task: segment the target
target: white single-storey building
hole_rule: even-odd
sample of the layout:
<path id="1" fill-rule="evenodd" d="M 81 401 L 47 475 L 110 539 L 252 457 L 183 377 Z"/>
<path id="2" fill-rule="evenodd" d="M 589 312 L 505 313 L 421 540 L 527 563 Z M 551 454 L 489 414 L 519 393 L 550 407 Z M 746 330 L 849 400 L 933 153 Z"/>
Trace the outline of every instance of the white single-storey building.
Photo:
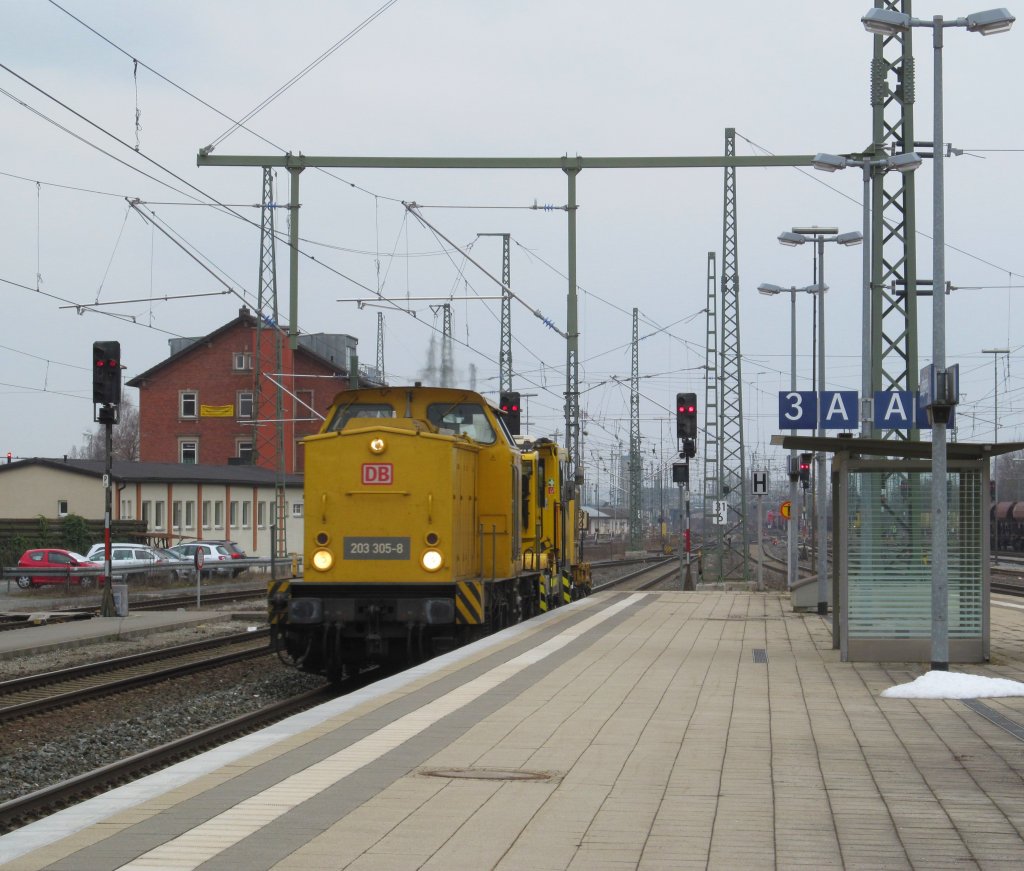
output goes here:
<path id="1" fill-rule="evenodd" d="M 112 519 L 144 520 L 149 538 L 156 543 L 173 544 L 186 539 L 227 539 L 235 541 L 251 556 L 271 557 L 272 530 L 278 518 L 278 484 L 276 472 L 251 465 L 208 466 L 191 464 L 112 461 Z M 72 513 L 88 519 L 103 518 L 105 509 L 104 460 L 30 458 L 0 465 L 0 518 L 62 517 Z M 303 537 L 303 484 L 301 475 L 285 475 L 281 483 L 283 530 L 278 529 L 278 555 L 301 553 Z"/>

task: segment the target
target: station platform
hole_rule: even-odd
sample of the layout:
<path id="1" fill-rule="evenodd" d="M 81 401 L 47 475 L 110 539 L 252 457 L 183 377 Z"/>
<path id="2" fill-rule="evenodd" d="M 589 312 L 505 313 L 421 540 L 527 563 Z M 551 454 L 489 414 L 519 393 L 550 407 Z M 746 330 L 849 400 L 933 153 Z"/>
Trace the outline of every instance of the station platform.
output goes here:
<path id="1" fill-rule="evenodd" d="M 0 837 L 0 867 L 14 871 L 140 869 L 353 869 L 530 869 L 854 869 L 1018 869 L 1024 855 L 1024 696 L 966 701 L 882 698 L 883 689 L 918 678 L 928 664 L 840 662 L 830 635 L 830 618 L 794 612 L 786 593 L 714 592 L 599 593 L 197 757 Z M 1024 606 L 993 596 L 991 663 L 954 670 L 1024 681 Z M 1000 727 L 984 711 L 1002 716 Z"/>
<path id="2" fill-rule="evenodd" d="M 39 625 L 0 632 L 0 659 L 45 652 L 59 648 L 83 646 L 102 641 L 121 639 L 184 626 L 234 619 L 230 612 L 194 610 L 166 611 L 133 611 L 124 617 L 91 617 L 87 619 L 62 619 L 68 615 L 41 609 L 28 615 Z M 54 621 L 48 622 L 47 616 L 54 613 Z"/>

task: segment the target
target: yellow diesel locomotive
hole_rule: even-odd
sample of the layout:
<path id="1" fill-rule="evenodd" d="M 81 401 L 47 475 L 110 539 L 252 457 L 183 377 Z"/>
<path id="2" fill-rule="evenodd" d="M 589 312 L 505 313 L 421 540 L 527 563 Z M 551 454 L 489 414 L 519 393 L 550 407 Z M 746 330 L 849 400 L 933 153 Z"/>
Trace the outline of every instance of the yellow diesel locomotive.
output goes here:
<path id="1" fill-rule="evenodd" d="M 590 592 L 589 568 L 576 559 L 578 518 L 564 479 L 564 454 L 549 440 L 517 444 L 498 413 L 479 393 L 462 389 L 415 386 L 353 389 L 337 394 L 319 434 L 305 439 L 305 527 L 302 578 L 272 583 L 269 605 L 275 644 L 301 669 L 339 679 L 347 672 L 371 664 L 401 664 L 420 661 Z"/>

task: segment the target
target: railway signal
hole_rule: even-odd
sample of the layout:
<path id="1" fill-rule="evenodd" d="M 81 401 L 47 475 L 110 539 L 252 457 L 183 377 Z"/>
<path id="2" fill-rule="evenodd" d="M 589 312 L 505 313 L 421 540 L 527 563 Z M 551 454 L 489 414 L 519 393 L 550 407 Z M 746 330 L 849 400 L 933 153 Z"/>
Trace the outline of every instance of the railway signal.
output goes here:
<path id="1" fill-rule="evenodd" d="M 509 391 L 507 392 L 501 392 L 499 405 L 501 410 L 506 416 L 506 423 L 510 433 L 513 435 L 519 435 L 521 426 L 521 415 L 520 392 Z"/>
<path id="2" fill-rule="evenodd" d="M 677 393 L 676 405 L 677 411 L 677 437 L 686 440 L 695 440 L 697 436 L 697 402 L 695 393 Z"/>
<path id="3" fill-rule="evenodd" d="M 809 487 L 811 462 L 813 457 L 812 453 L 801 453 L 799 456 L 799 479 L 804 489 L 808 489 Z"/>
<path id="4" fill-rule="evenodd" d="M 119 405 L 121 400 L 121 376 L 120 345 L 119 341 L 95 341 L 93 345 L 93 404 L 108 405 Z"/>

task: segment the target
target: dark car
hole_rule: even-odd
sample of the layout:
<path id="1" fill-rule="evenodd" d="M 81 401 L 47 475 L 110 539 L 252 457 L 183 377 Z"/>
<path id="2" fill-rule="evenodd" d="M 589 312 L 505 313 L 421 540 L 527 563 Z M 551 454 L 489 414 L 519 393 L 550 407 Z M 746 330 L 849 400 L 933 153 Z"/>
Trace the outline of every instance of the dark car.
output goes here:
<path id="1" fill-rule="evenodd" d="M 102 571 L 103 566 L 78 553 L 64 549 L 50 548 L 28 549 L 19 560 L 18 567 L 25 570 L 38 569 L 63 570 L 50 573 L 37 575 L 28 573 L 17 576 L 16 583 L 22 590 L 44 585 L 62 585 L 68 581 L 86 588 L 93 586 L 99 580 L 101 587 L 104 580 L 103 575 L 89 574 L 82 574 L 80 570 L 95 569 Z"/>

